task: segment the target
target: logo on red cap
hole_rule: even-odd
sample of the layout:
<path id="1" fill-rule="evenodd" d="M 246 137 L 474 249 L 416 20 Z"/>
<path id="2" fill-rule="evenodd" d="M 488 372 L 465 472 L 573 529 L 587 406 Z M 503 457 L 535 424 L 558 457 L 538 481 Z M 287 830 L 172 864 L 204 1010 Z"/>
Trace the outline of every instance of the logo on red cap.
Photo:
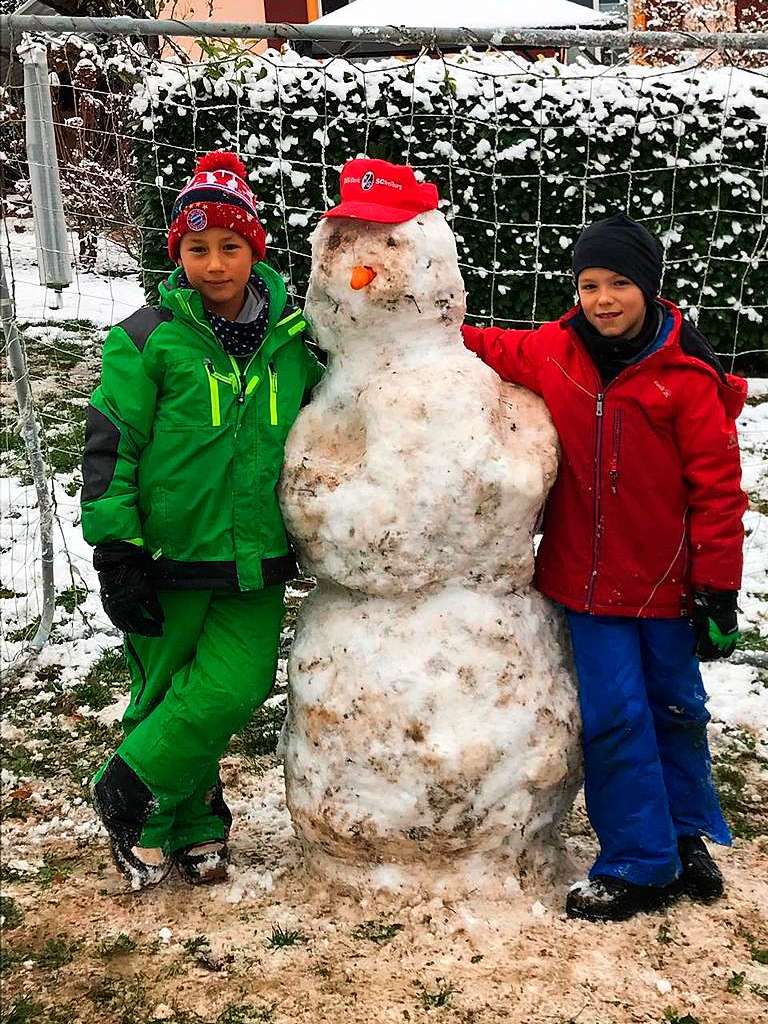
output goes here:
<path id="1" fill-rule="evenodd" d="M 438 205 L 438 192 L 435 184 L 418 182 L 411 166 L 393 164 L 382 160 L 362 158 L 350 160 L 343 168 L 340 177 L 341 203 L 325 213 L 324 217 L 346 217 L 384 223 L 402 223 L 421 213 L 436 209 Z"/>

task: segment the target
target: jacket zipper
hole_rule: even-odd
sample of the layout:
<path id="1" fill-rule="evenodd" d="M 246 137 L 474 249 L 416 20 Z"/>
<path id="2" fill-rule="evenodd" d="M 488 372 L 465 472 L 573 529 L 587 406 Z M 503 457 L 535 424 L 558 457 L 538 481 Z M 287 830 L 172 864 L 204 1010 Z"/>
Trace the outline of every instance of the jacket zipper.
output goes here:
<path id="1" fill-rule="evenodd" d="M 211 415 L 212 426 L 221 426 L 221 421 L 220 399 L 219 397 L 218 380 L 214 372 L 212 372 L 210 361 L 206 360 L 204 365 L 208 379 L 210 395 Z"/>
<path id="2" fill-rule="evenodd" d="M 236 395 L 239 387 L 238 379 L 231 374 L 227 375 L 222 374 L 216 370 L 212 360 L 208 358 L 204 360 L 205 371 L 208 377 L 211 401 L 212 420 L 213 426 L 221 426 L 221 421 L 220 400 L 218 382 L 226 383 Z"/>
<path id="3" fill-rule="evenodd" d="M 235 357 L 230 354 L 229 358 L 234 370 L 234 379 L 238 382 L 234 389 L 237 396 L 238 403 L 242 405 L 244 403 L 246 395 L 246 375 L 247 367 L 242 370 Z"/>
<path id="4" fill-rule="evenodd" d="M 616 495 L 618 490 L 619 462 L 623 415 L 623 410 L 617 408 L 614 413 L 613 429 L 612 453 L 609 474 L 612 495 Z"/>
<path id="5" fill-rule="evenodd" d="M 597 577 L 597 568 L 602 530 L 601 511 L 601 476 L 603 421 L 604 397 L 603 392 L 599 392 L 596 397 L 596 435 L 594 465 L 594 510 L 595 528 L 593 538 L 593 553 L 592 568 L 589 581 L 586 602 L 587 610 L 590 609 Z"/>
<path id="6" fill-rule="evenodd" d="M 641 367 L 647 367 L 647 361 L 665 349 L 663 345 L 640 362 L 625 368 L 612 380 L 604 386 L 597 369 L 593 364 L 594 373 L 599 390 L 596 396 L 596 437 L 594 467 L 594 505 L 595 527 L 594 532 L 592 568 L 588 584 L 585 610 L 590 611 L 598 574 L 597 570 L 600 545 L 602 538 L 601 505 L 602 493 L 601 485 L 603 420 L 604 398 L 608 389 L 621 379 L 631 375 Z M 570 333 L 581 351 L 586 351 L 575 330 L 569 328 Z"/>
<path id="7" fill-rule="evenodd" d="M 269 395 L 270 423 L 274 426 L 278 425 L 278 388 L 277 373 L 272 362 L 268 362 L 269 386 Z"/>

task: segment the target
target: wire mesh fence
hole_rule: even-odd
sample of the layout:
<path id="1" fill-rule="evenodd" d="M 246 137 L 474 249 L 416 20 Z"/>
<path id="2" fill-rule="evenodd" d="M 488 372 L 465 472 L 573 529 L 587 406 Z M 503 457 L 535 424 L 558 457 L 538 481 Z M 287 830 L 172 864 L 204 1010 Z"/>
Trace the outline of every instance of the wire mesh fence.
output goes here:
<path id="1" fill-rule="evenodd" d="M 705 59 L 712 50 L 759 44 L 761 37 L 674 37 L 687 59 L 661 68 L 639 67 L 628 60 L 640 36 L 600 33 L 601 54 L 619 46 L 621 57 L 609 66 L 587 58 L 568 66 L 549 56 L 533 62 L 500 45 L 517 41 L 511 33 L 488 33 L 484 50 L 449 50 L 468 41 L 459 28 L 445 40 L 411 37 L 418 53 L 365 60 L 354 56 L 361 34 L 345 29 L 348 52 L 319 59 L 292 50 L 257 52 L 240 37 L 208 35 L 199 41 L 204 57 L 193 61 L 171 37 L 152 40 L 97 24 L 103 35 L 47 34 L 35 37 L 47 60 L 53 136 L 72 281 L 40 283 L 40 217 L 57 207 L 55 196 L 31 195 L 37 157 L 27 143 L 23 124 L 31 103 L 11 60 L 3 88 L 0 142 L 4 200 L 2 254 L 42 439 L 42 456 L 53 505 L 55 600 L 52 640 L 78 644 L 111 630 L 95 598 L 89 551 L 80 537 L 78 502 L 85 409 L 99 372 L 99 353 L 105 330 L 154 297 L 158 282 L 172 269 L 164 251 L 172 200 L 202 153 L 215 148 L 234 149 L 245 161 L 269 236 L 269 256 L 300 303 L 309 277 L 311 228 L 338 194 L 338 171 L 346 159 L 362 154 L 410 164 L 440 187 L 441 206 L 456 234 L 471 321 L 528 327 L 559 316 L 573 301 L 569 250 L 584 224 L 619 208 L 647 224 L 666 244 L 664 290 L 708 336 L 729 370 L 768 378 L 765 324 L 768 313 L 768 194 L 768 84 L 763 73 L 734 61 L 712 68 Z M 41 622 L 40 501 L 18 419 L 10 376 L 3 392 L 3 581 L 6 657 L 17 658 Z M 766 529 L 765 474 L 768 439 L 749 409 L 741 425 L 746 487 L 753 492 L 748 549 L 758 556 Z M 552 46 L 555 36 L 530 33 L 525 46 Z M 578 33 L 579 46 L 595 46 L 595 33 Z M 577 37 L 559 33 L 566 46 Z"/>

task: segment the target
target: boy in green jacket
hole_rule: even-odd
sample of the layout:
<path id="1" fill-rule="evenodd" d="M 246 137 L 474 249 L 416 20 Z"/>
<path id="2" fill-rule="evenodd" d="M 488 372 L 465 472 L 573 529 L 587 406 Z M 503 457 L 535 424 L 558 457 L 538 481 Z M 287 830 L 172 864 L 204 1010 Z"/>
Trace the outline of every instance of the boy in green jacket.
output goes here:
<path id="1" fill-rule="evenodd" d="M 229 741 L 270 693 L 276 671 L 285 582 L 297 572 L 276 496 L 287 433 L 323 370 L 302 339 L 306 325 L 300 310 L 289 308 L 283 278 L 264 261 L 265 237 L 244 167 L 235 154 L 218 152 L 204 156 L 174 205 L 168 241 L 169 256 L 179 265 L 161 287 L 160 307 L 144 307 L 110 331 L 103 350 L 102 377 L 89 405 L 83 466 L 82 520 L 85 539 L 93 545 L 105 613 L 125 635 L 125 651 L 132 682 L 130 702 L 123 719 L 124 740 L 93 779 L 94 805 L 110 837 L 114 861 L 136 889 L 160 882 L 173 863 L 192 884 L 227 878 L 227 839 L 232 817 L 223 799 L 218 762 Z"/>

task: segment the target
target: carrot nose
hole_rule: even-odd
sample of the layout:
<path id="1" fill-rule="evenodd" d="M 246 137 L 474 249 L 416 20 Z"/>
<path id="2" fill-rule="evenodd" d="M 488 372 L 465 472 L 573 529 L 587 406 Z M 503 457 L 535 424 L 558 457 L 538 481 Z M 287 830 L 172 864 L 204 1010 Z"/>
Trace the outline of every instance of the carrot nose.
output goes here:
<path id="1" fill-rule="evenodd" d="M 352 270 L 350 282 L 351 289 L 359 290 L 365 287 L 376 277 L 376 273 L 370 266 L 360 265 L 356 265 Z"/>

